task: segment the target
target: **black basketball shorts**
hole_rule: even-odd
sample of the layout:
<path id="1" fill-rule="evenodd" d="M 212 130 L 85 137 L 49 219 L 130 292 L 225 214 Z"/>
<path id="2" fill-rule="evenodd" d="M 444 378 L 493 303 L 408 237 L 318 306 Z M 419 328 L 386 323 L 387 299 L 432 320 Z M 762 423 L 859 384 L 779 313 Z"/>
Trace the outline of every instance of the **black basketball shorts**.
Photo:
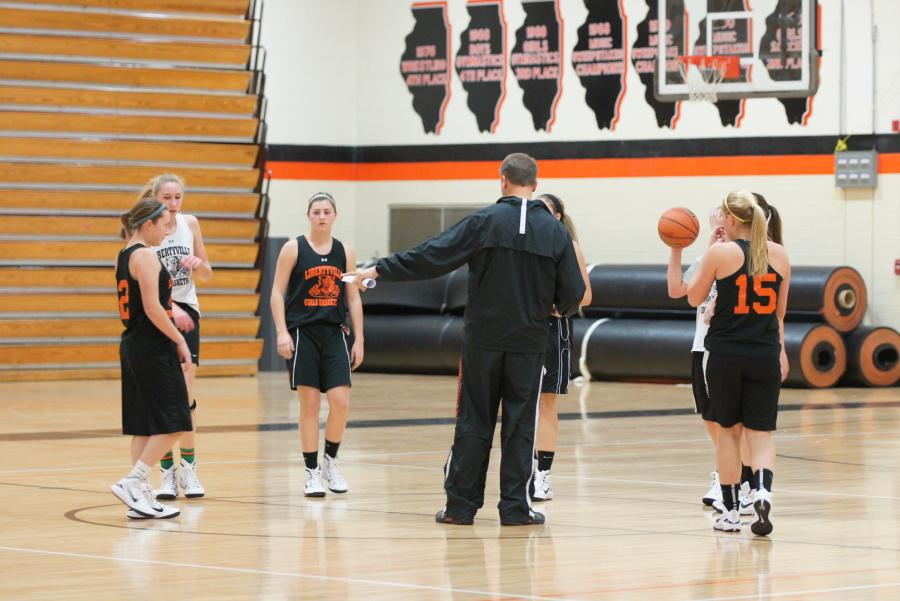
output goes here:
<path id="1" fill-rule="evenodd" d="M 341 326 L 327 323 L 314 323 L 301 326 L 291 332 L 295 347 L 294 356 L 286 362 L 292 390 L 296 390 L 299 385 L 316 388 L 323 392 L 339 386 L 351 386 L 350 344 Z"/>
<path id="2" fill-rule="evenodd" d="M 200 344 L 200 315 L 192 306 L 182 303 L 176 302 L 180 308 L 186 312 L 192 319 L 194 323 L 194 329 L 189 332 L 182 332 L 183 336 L 191 354 L 192 363 L 199 366 Z"/>
<path id="3" fill-rule="evenodd" d="M 571 368 L 570 364 L 571 350 L 571 321 L 563 317 L 549 316 L 548 321 L 549 330 L 547 348 L 545 352 L 544 364 L 546 371 L 543 377 L 541 388 L 541 393 L 567 394 L 567 389 Z"/>
<path id="4" fill-rule="evenodd" d="M 120 355 L 122 390 L 122 419 L 123 435 L 145 436 L 192 431 L 192 423 L 185 380 L 174 343 L 151 349 L 141 348 L 140 341 L 132 341 L 120 344 Z"/>
<path id="5" fill-rule="evenodd" d="M 760 431 L 771 431 L 776 429 L 778 406 L 781 384 L 780 360 L 777 354 L 771 357 L 746 357 L 710 352 L 706 363 L 705 376 L 711 402 L 711 415 L 716 422 L 724 427 L 730 427 L 742 422 L 745 427 Z"/>
<path id="6" fill-rule="evenodd" d="M 704 372 L 704 360 L 705 352 L 695 351 L 692 354 L 692 387 L 695 406 L 695 412 L 700 414 L 704 420 L 710 421 L 714 421 L 710 414 L 711 404 Z"/>

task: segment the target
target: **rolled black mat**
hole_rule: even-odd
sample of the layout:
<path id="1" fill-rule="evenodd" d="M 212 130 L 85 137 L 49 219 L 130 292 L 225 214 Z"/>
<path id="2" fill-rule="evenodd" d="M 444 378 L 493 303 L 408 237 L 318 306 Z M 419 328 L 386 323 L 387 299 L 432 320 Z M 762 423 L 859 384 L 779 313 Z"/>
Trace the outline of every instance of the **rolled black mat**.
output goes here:
<path id="1" fill-rule="evenodd" d="M 423 374 L 455 374 L 458 370 L 458 363 L 463 341 L 463 318 L 455 316 L 425 315 L 366 315 L 364 323 L 365 347 L 365 359 L 360 371 Z"/>
<path id="2" fill-rule="evenodd" d="M 672 299 L 668 297 L 665 265 L 647 265 L 625 264 L 607 265 L 599 264 L 591 267 L 592 304 L 582 310 L 586 317 L 660 318 L 667 319 L 689 318 L 693 316 L 693 310 L 684 298 Z M 788 302 L 788 321 L 824 321 L 840 332 L 852 331 L 863 320 L 867 306 L 867 294 L 865 285 L 859 273 L 851 267 L 800 267 L 793 267 Z"/>
<path id="3" fill-rule="evenodd" d="M 448 285 L 452 282 L 453 273 L 423 281 L 391 282 L 379 279 L 376 287 L 362 294 L 363 303 L 366 313 L 386 313 L 407 312 L 435 314 L 445 312 L 446 306 Z"/>
<path id="4" fill-rule="evenodd" d="M 867 386 L 876 387 L 900 385 L 900 334 L 894 329 L 887 327 L 860 327 L 844 337 L 847 350 L 847 371 L 840 383 L 853 386 Z"/>
<path id="5" fill-rule="evenodd" d="M 573 371 L 594 379 L 609 380 L 635 380 L 654 381 L 689 380 L 691 376 L 691 352 L 695 325 L 690 321 L 672 320 L 606 319 L 595 320 L 578 319 L 573 322 Z M 786 324 L 785 342 L 791 367 L 785 385 L 797 387 L 825 387 L 834 385 L 844 372 L 846 365 L 846 351 L 841 336 L 828 325 L 811 323 Z"/>

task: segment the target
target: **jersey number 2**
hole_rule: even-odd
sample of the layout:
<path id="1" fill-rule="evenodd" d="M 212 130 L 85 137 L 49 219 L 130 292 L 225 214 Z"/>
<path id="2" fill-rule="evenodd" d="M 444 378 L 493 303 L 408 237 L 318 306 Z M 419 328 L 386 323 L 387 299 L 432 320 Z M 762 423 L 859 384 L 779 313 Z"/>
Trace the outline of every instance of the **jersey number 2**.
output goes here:
<path id="1" fill-rule="evenodd" d="M 748 276 L 745 274 L 740 276 L 735 280 L 738 287 L 738 302 L 734 309 L 734 313 L 740 315 L 745 315 L 751 312 L 762 315 L 775 313 L 777 304 L 777 292 L 773 289 L 763 286 L 767 283 L 776 281 L 776 274 L 772 273 L 768 273 L 761 276 L 753 276 L 753 292 L 765 302 L 753 302 L 752 306 L 747 304 Z"/>
<path id="2" fill-rule="evenodd" d="M 119 281 L 117 290 L 119 298 L 119 315 L 121 320 L 128 320 L 130 316 L 129 307 L 129 288 L 128 281 L 123 279 Z"/>

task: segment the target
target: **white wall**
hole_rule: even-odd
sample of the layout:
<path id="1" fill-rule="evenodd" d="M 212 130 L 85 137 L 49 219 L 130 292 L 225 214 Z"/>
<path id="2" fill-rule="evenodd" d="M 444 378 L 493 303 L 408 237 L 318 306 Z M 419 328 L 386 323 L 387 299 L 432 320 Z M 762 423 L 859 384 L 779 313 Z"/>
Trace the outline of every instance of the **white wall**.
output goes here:
<path id="1" fill-rule="evenodd" d="M 843 0 L 845 14 L 853 13 L 841 27 L 841 0 L 822 0 L 822 40 L 821 83 L 808 126 L 788 125 L 782 105 L 775 99 L 749 99 L 741 128 L 722 126 L 712 105 L 683 103 L 681 120 L 675 130 L 659 128 L 644 98 L 644 87 L 629 61 L 628 89 L 616 131 L 599 130 L 569 60 L 586 12 L 582 0 L 562 0 L 567 65 L 553 132 L 535 132 L 517 82 L 510 73 L 497 133 L 479 133 L 455 70 L 451 79 L 452 92 L 441 135 L 425 134 L 398 68 L 406 37 L 414 25 L 408 0 L 267 0 L 263 36 L 268 50 L 269 142 L 275 144 L 359 146 L 429 145 L 515 142 L 618 141 L 646 140 L 765 137 L 825 136 L 872 134 L 873 113 L 876 133 L 889 133 L 891 120 L 900 118 L 900 3 L 895 0 Z M 588 260 L 604 262 L 664 262 L 667 254 L 654 232 L 657 217 L 665 208 L 681 204 L 704 216 L 728 189 L 747 188 L 763 193 L 784 215 L 786 242 L 795 264 L 818 265 L 850 264 L 862 273 L 870 290 L 870 319 L 900 329 L 900 278 L 893 274 L 894 258 L 900 258 L 900 174 L 881 174 L 877 190 L 845 191 L 835 189 L 832 175 L 711 177 L 583 178 L 542 180 L 540 189 L 561 195 L 576 218 Z M 410 181 L 278 181 L 272 182 L 272 235 L 293 235 L 306 230 L 305 200 L 321 188 L 337 195 L 340 209 L 336 235 L 355 247 L 360 259 L 387 252 L 388 211 L 391 204 L 468 204 L 493 202 L 499 192 L 496 180 Z M 469 18 L 463 0 L 448 0 L 454 56 Z M 509 51 L 525 15 L 518 0 L 504 1 Z M 645 0 L 625 0 L 630 45 L 647 10 Z M 879 28 L 877 46 L 870 40 L 873 21 Z M 841 31 L 848 52 L 841 57 Z"/>

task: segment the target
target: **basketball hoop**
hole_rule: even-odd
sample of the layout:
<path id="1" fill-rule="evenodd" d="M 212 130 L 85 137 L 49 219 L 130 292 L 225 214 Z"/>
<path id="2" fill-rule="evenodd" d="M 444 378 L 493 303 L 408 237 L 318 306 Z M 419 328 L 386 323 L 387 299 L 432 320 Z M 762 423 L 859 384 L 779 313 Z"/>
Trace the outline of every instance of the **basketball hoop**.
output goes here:
<path id="1" fill-rule="evenodd" d="M 718 96 L 719 85 L 726 79 L 737 79 L 740 75 L 740 62 L 738 56 L 722 56 L 689 55 L 678 57 L 678 68 L 684 82 L 688 89 L 690 101 L 716 103 Z M 689 69 L 692 64 L 696 69 Z"/>

